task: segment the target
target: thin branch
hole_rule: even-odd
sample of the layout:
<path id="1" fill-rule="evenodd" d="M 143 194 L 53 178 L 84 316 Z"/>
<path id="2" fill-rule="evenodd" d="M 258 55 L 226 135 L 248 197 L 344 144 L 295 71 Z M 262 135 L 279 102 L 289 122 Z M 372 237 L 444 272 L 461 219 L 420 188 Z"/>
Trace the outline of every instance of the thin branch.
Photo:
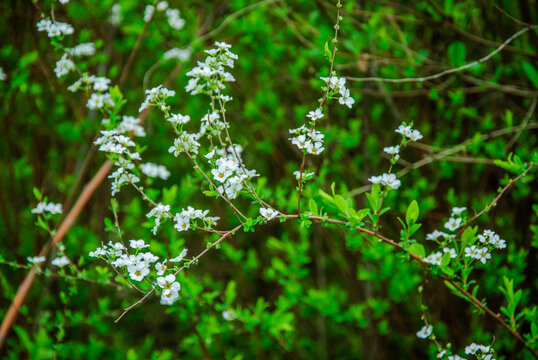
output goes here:
<path id="1" fill-rule="evenodd" d="M 501 51 L 511 42 L 528 31 L 538 28 L 537 24 L 532 26 L 526 27 L 520 30 L 511 36 L 492 52 L 484 57 L 459 67 L 446 70 L 436 74 L 424 77 L 408 78 L 394 79 L 390 78 L 370 77 L 361 78 L 351 77 L 347 77 L 347 80 L 359 82 L 379 82 L 396 83 L 419 82 L 427 81 L 439 78 L 451 74 L 469 69 L 481 63 L 487 62 L 488 60 Z"/>

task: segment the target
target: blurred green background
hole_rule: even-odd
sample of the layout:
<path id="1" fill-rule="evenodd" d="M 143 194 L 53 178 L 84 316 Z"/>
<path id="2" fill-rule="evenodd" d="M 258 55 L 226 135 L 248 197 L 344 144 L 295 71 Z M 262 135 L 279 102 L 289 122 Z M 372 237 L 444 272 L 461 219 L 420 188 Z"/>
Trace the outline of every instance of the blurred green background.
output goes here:
<path id="1" fill-rule="evenodd" d="M 457 351 L 472 342 L 490 343 L 494 335 L 499 359 L 528 359 L 530 355 L 493 320 L 477 313 L 471 305 L 450 293 L 441 280 L 423 273 L 419 265 L 401 260 L 395 250 L 381 243 L 367 244 L 359 234 L 313 223 L 309 229 L 296 222 L 257 227 L 255 233 L 239 232 L 180 276 L 182 298 L 171 308 L 161 306 L 155 296 L 114 324 L 122 308 L 138 300 L 138 292 L 49 274 L 38 276 L 2 352 L 6 359 L 154 359 L 197 358 L 234 359 L 412 359 L 435 358 L 436 347 L 414 335 L 422 326 L 418 285 L 424 285 L 424 301 L 441 343 L 451 342 Z M 412 122 L 425 138 L 405 150 L 395 170 L 403 184 L 384 201 L 392 209 L 382 218 L 382 233 L 398 240 L 400 218 L 413 198 L 420 203 L 422 227 L 416 237 L 422 240 L 449 217 L 452 206 L 466 206 L 479 212 L 508 180 L 508 172 L 492 163 L 513 153 L 530 162 L 537 149 L 538 31 L 530 30 L 486 62 L 468 70 L 421 83 L 347 82 L 356 103 L 351 110 L 333 102 L 318 128 L 326 135 L 326 150 L 320 157 L 307 157 L 307 167 L 316 171 L 315 181 L 306 186 L 304 198 L 319 201 L 318 189 L 328 190 L 334 181 L 338 193 L 351 195 L 358 209 L 365 207 L 364 187 L 368 177 L 386 172 L 389 163 L 382 149 L 400 141 L 393 130 L 403 121 Z M 208 112 L 207 98 L 184 93 L 188 72 L 215 41 L 227 41 L 238 56 L 229 93 L 235 99 L 227 106 L 232 139 L 243 146 L 245 164 L 262 174 L 255 185 L 264 199 L 286 213 L 297 212 L 297 192 L 293 172 L 300 168 L 301 155 L 288 139 L 288 129 L 300 126 L 321 95 L 319 76 L 328 76 L 329 65 L 324 57 L 324 44 L 334 35 L 336 4 L 325 0 L 264 1 L 169 1 L 170 7 L 179 9 L 186 25 L 179 31 L 169 26 L 163 13 L 156 13 L 121 90 L 128 101 L 123 111 L 136 117 L 146 89 L 164 83 L 179 63 L 161 60 L 166 50 L 191 46 L 192 58 L 181 64 L 169 87 L 177 92 L 171 103 L 173 111 L 199 119 Z M 33 186 L 68 210 L 82 189 L 76 182 L 87 183 L 106 158 L 91 145 L 103 119 L 86 108 L 86 96 L 66 90 L 77 78 L 74 73 L 59 80 L 52 71 L 61 54 L 55 52 L 46 35 L 35 28 L 41 14 L 50 15 L 51 1 L 1 1 L 0 6 L 0 65 L 8 76 L 1 84 L 0 254 L 4 261 L 23 264 L 49 241 L 47 234 L 36 227 L 30 210 L 35 206 Z M 470 0 L 364 1 L 344 1 L 335 68 L 339 76 L 404 78 L 431 75 L 485 56 L 524 26 L 512 18 L 538 25 L 538 4 L 535 0 L 505 1 Z M 503 197 L 496 208 L 476 221 L 479 226 L 496 230 L 509 246 L 473 275 L 480 285 L 478 298 L 487 298 L 491 309 L 499 309 L 505 299 L 498 289 L 504 275 L 514 279 L 517 288 L 524 288 L 523 306 L 531 307 L 538 297 L 538 204 L 537 183 L 533 174 Z M 144 25 L 143 14 L 147 1 L 121 0 L 121 21 L 113 25 L 109 19 L 114 1 L 73 0 L 64 6 L 54 1 L 55 17 L 75 26 L 75 34 L 65 39 L 66 46 L 95 41 L 98 53 L 81 64 L 82 70 L 107 77 L 115 84 Z M 148 136 L 138 141 L 147 148 L 143 159 L 165 165 L 173 173 L 168 180 L 155 181 L 153 196 L 163 198 L 177 210 L 188 205 L 212 211 L 227 229 L 238 223 L 222 201 L 200 195 L 207 188 L 198 181 L 187 158 L 168 155 L 174 134 L 156 111 L 143 123 Z M 85 277 L 103 283 L 116 276 L 104 263 L 86 256 L 104 241 L 115 240 L 115 234 L 107 231 L 104 218 L 111 218 L 109 181 L 100 186 L 64 240 L 67 255 L 83 269 Z M 133 189 L 125 188 L 118 194 L 120 223 L 126 238 L 145 239 L 159 256 L 166 257 L 185 247 L 195 256 L 214 238 L 198 232 L 178 233 L 168 224 L 154 237 L 145 215 L 150 210 Z M 0 264 L 0 314 L 4 314 L 28 270 Z M 259 209 L 244 198 L 237 205 L 255 218 Z M 464 146 L 445 157 L 435 155 L 464 142 Z"/>

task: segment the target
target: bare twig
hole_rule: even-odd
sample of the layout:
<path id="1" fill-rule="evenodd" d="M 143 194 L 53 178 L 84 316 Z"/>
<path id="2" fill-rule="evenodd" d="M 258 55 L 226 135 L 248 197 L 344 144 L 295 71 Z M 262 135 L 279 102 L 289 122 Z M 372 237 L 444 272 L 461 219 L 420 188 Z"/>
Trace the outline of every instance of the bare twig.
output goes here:
<path id="1" fill-rule="evenodd" d="M 511 36 L 492 52 L 484 57 L 459 67 L 449 69 L 433 75 L 423 77 L 407 78 L 393 79 L 389 78 L 371 77 L 360 78 L 352 77 L 347 77 L 347 80 L 359 82 L 378 82 L 397 83 L 418 82 L 422 82 L 432 80 L 451 74 L 467 70 L 481 63 L 487 62 L 488 60 L 501 51 L 512 41 L 530 30 L 538 28 L 537 24 L 532 26 L 526 27 L 520 30 Z"/>

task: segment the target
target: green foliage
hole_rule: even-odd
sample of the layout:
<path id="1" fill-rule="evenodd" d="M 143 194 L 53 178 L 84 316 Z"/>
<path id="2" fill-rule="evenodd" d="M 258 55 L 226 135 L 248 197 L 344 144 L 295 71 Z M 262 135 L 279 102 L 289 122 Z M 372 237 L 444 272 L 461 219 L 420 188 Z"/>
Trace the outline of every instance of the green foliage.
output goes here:
<path id="1" fill-rule="evenodd" d="M 491 59 L 464 71 L 429 80 L 398 83 L 346 80 L 356 104 L 350 109 L 332 100 L 316 126 L 325 136 L 325 151 L 319 156 L 308 156 L 304 167 L 316 174 L 302 185 L 301 217 L 291 220 L 283 214 L 297 214 L 298 197 L 296 176 L 303 154 L 290 144 L 288 129 L 298 127 L 318 104 L 323 77 L 328 77 L 333 46 L 338 46 L 334 68 L 339 76 L 402 79 L 428 76 L 469 63 L 487 55 L 522 27 L 494 6 L 527 23 L 538 24 L 538 10 L 532 3 L 459 1 L 343 2 L 337 43 L 333 42 L 337 4 L 324 1 L 169 1 L 170 8 L 179 8 L 186 24 L 180 31 L 170 27 L 165 12 L 156 11 L 122 84 L 120 79 L 144 25 L 143 14 L 148 1 L 71 1 L 65 6 L 56 1 L 2 2 L 0 64 L 7 78 L 0 82 L 0 116 L 2 125 L 0 189 L 0 313 L 5 314 L 28 269 L 27 257 L 38 255 L 106 158 L 92 144 L 101 128 L 113 128 L 124 115 L 136 116 L 145 90 L 167 82 L 177 95 L 168 102 L 174 112 L 191 115 L 190 127 L 209 112 L 206 98 L 186 94 L 187 74 L 216 40 L 231 43 L 239 58 L 235 64 L 227 114 L 234 143 L 244 146 L 243 161 L 262 175 L 252 182 L 260 197 L 282 213 L 278 220 L 267 222 L 259 216 L 259 206 L 253 197 L 238 198 L 236 204 L 246 214 L 242 228 L 178 274 L 182 296 L 173 306 L 165 307 L 152 295 L 114 324 L 121 311 L 141 298 L 141 293 L 102 261 L 86 255 L 108 241 L 144 239 L 161 259 L 172 258 L 188 247 L 191 260 L 219 238 L 203 231 L 177 232 L 169 221 L 153 236 L 148 205 L 133 188 L 123 187 L 111 207 L 109 178 L 100 185 L 62 241 L 72 265 L 60 270 L 49 262 L 62 254 L 54 249 L 36 279 L 2 351 L 5 359 L 89 359 L 310 358 L 413 359 L 436 358 L 438 347 L 416 337 L 424 316 L 433 326 L 437 341 L 461 355 L 470 342 L 494 345 L 499 358 L 531 359 L 530 353 L 500 325 L 471 303 L 446 278 L 459 284 L 494 311 L 536 349 L 538 345 L 538 292 L 536 253 L 538 246 L 538 191 L 534 166 L 538 161 L 535 104 L 538 86 L 536 29 L 528 30 Z M 167 153 L 175 135 L 157 110 L 143 121 L 148 136 L 138 141 L 143 161 L 163 164 L 172 172 L 168 180 L 139 176 L 150 199 L 171 205 L 174 214 L 189 205 L 210 210 L 224 230 L 238 226 L 239 220 L 187 158 Z M 78 59 L 81 71 L 110 78 L 115 106 L 104 115 L 86 108 L 87 95 L 66 90 L 79 76 L 74 72 L 58 79 L 53 71 L 65 45 L 71 47 L 84 42 L 95 42 L 97 54 Z M 497 196 L 499 188 L 530 168 L 527 175 L 507 190 L 495 205 L 466 228 L 455 242 L 426 240 L 427 233 L 444 228 L 454 206 L 467 206 L 463 224 Z M 506 239 L 507 249 L 493 253 L 486 264 L 465 257 L 465 248 L 479 244 L 478 236 L 487 227 Z M 50 42 L 45 33 L 37 31 L 35 23 L 51 13 L 51 3 L 57 20 L 74 24 L 75 34 Z M 394 131 L 403 122 L 412 123 L 425 137 L 401 150 L 400 158 L 391 160 L 382 150 L 402 140 Z M 447 246 L 455 249 L 456 257 L 441 252 L 440 263 L 427 269 L 373 235 L 381 234 L 423 259 Z M 40 200 L 64 204 L 64 216 L 35 216 L 30 212 Z M 403 183 L 396 191 L 368 182 L 368 178 L 389 171 Z M 162 57 L 172 47 L 191 48 L 192 57 L 184 63 Z M 111 23 L 111 6 L 121 4 L 121 23 Z M 197 158 L 205 166 L 204 149 Z"/>

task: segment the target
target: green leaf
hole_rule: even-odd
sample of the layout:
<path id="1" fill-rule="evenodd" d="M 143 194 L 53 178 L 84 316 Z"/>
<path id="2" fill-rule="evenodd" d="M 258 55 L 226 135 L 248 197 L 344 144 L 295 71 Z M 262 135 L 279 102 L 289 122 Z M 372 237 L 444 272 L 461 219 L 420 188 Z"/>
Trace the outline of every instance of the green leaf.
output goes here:
<path id="1" fill-rule="evenodd" d="M 452 66 L 457 66 L 455 67 L 461 66 L 465 64 L 466 56 L 466 49 L 465 45 L 461 42 L 460 41 L 456 41 L 449 46 L 448 50 L 448 54 L 449 60 Z"/>
<path id="2" fill-rule="evenodd" d="M 312 215 L 318 216 L 319 214 L 316 202 L 312 199 L 310 199 L 309 202 L 309 208 Z"/>
<path id="3" fill-rule="evenodd" d="M 425 256 L 425 249 L 423 245 L 419 243 L 415 243 L 411 245 L 408 250 L 412 253 L 416 254 L 417 255 L 422 258 L 426 257 Z"/>
<path id="4" fill-rule="evenodd" d="M 327 40 L 324 47 L 324 54 L 326 58 L 327 58 L 330 62 L 332 58 L 332 54 L 329 48 L 329 45 Z"/>
<path id="5" fill-rule="evenodd" d="M 442 268 L 447 266 L 450 262 L 451 256 L 450 257 L 450 252 L 446 252 L 443 256 L 441 262 L 441 266 Z"/>
<path id="6" fill-rule="evenodd" d="M 410 225 L 414 224 L 418 218 L 419 214 L 419 208 L 418 204 L 416 200 L 413 200 L 410 204 L 407 209 L 406 216 L 406 222 L 409 226 Z"/>
<path id="7" fill-rule="evenodd" d="M 538 71 L 531 63 L 527 61 L 523 61 L 522 64 L 523 69 L 528 78 L 530 79 L 534 86 L 538 88 Z"/>

